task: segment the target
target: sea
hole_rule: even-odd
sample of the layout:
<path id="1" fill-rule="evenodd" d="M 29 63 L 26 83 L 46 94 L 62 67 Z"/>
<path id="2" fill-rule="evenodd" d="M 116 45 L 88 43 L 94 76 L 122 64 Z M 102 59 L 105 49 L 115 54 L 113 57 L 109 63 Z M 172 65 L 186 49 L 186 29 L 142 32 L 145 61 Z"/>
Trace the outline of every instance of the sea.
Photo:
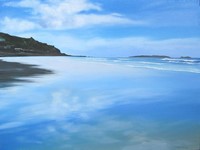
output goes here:
<path id="1" fill-rule="evenodd" d="M 51 70 L 54 73 L 34 76 L 24 76 L 19 78 L 24 79 L 29 82 L 13 82 L 10 86 L 0 87 L 0 150 L 200 150 L 200 59 L 196 58 L 104 58 L 82 57 L 64 57 L 3 57 L 2 60 L 9 62 L 18 62 L 26 64 L 33 64 L 40 68 Z"/>

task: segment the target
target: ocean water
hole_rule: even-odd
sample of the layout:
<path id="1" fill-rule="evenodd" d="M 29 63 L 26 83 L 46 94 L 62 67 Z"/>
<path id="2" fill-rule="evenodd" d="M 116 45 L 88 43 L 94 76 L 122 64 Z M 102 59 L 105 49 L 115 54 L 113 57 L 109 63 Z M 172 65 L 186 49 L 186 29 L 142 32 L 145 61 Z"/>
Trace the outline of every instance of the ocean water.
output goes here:
<path id="1" fill-rule="evenodd" d="M 152 58 L 89 58 L 55 57 L 7 57 L 2 60 L 13 62 L 19 62 L 27 64 L 36 64 L 40 68 L 52 70 L 55 73 L 23 78 L 32 82 L 21 82 L 13 83 L 12 86 L 0 88 L 0 149 L 3 150 L 156 150 L 199 150 L 200 146 L 200 59 Z"/>

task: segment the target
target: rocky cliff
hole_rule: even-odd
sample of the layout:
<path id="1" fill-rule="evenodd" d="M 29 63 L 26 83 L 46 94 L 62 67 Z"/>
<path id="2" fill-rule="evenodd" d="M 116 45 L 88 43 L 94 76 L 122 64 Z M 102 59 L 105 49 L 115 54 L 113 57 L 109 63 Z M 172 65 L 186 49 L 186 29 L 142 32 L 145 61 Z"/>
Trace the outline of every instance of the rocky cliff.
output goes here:
<path id="1" fill-rule="evenodd" d="M 47 43 L 42 43 L 32 38 L 25 38 L 14 36 L 12 36 L 8 34 L 2 33 L 0 31 L 0 56 L 67 56 L 67 54 L 61 53 L 60 50 L 55 47 L 51 45 L 45 44 Z"/>

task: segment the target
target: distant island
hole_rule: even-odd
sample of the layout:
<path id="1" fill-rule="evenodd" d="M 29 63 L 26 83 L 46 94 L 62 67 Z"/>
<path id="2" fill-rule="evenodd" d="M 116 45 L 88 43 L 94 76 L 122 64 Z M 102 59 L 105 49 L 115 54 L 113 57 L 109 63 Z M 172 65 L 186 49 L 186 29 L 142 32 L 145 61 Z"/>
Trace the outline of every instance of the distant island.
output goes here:
<path id="1" fill-rule="evenodd" d="M 164 55 L 137 55 L 135 56 L 131 56 L 128 58 L 175 58 L 173 57 L 172 57 Z M 192 57 L 188 56 L 182 56 L 178 58 L 182 59 L 192 59 Z"/>
<path id="2" fill-rule="evenodd" d="M 193 57 L 187 56 L 182 56 L 179 58 L 186 59 L 191 59 Z"/>
<path id="3" fill-rule="evenodd" d="M 132 57 L 135 58 L 133 57 L 144 58 L 142 57 L 147 58 L 172 58 L 170 56 L 162 55 L 138 55 L 134 56 L 130 56 L 132 59 Z"/>
<path id="4" fill-rule="evenodd" d="M 25 38 L 14 36 L 12 36 L 8 34 L 0 32 L 0 57 L 7 56 L 70 56 L 70 55 L 63 53 L 61 53 L 59 49 L 51 45 L 49 45 L 45 43 L 40 42 L 31 37 L 29 38 Z"/>

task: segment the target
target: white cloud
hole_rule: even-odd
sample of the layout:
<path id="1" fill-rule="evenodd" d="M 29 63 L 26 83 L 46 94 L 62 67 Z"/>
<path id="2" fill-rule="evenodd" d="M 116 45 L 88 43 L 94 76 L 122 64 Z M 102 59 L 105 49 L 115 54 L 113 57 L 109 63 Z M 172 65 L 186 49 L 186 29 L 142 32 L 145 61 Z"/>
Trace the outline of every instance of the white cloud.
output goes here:
<path id="1" fill-rule="evenodd" d="M 153 55 L 151 54 L 162 55 L 167 55 L 176 57 L 183 56 L 189 56 L 196 57 L 200 56 L 200 38 L 181 38 L 159 39 L 154 39 L 146 37 L 139 37 L 133 36 L 121 38 L 105 38 L 101 37 L 83 38 L 75 36 L 62 34 L 58 33 L 53 34 L 44 32 L 43 33 L 27 34 L 19 34 L 19 36 L 28 37 L 34 36 L 37 40 L 53 44 L 57 47 L 63 52 L 74 55 L 101 56 L 105 57 L 114 56 L 121 57 L 133 55 L 142 55 L 146 54 Z"/>
<path id="2" fill-rule="evenodd" d="M 45 33 L 41 34 L 36 34 L 33 36 L 40 40 L 48 42 L 53 44 L 64 52 L 74 54 L 78 54 L 98 56 L 126 56 L 142 54 L 161 54 L 174 56 L 187 55 L 193 56 L 195 57 L 200 55 L 200 42 L 199 44 L 200 39 L 198 38 L 175 38 L 158 40 L 145 37 L 137 37 L 115 38 L 103 38 L 99 37 L 89 38 L 81 38 L 73 36 L 68 36 L 60 34 L 56 36 L 58 38 L 55 38 L 55 34 L 53 35 L 49 33 Z"/>
<path id="3" fill-rule="evenodd" d="M 6 17 L 1 21 L 0 25 L 1 25 L 3 30 L 5 31 L 14 32 L 20 32 L 32 30 L 38 28 L 39 28 L 39 26 L 33 22 L 27 20 L 12 18 Z"/>
<path id="4" fill-rule="evenodd" d="M 53 29 L 70 29 L 83 27 L 87 26 L 98 25 L 103 25 L 124 24 L 133 24 L 137 25 L 144 24 L 144 22 L 140 21 L 136 21 L 129 19 L 125 17 L 120 14 L 112 13 L 102 14 L 103 9 L 99 4 L 90 2 L 87 0 L 62 0 L 64 1 L 58 0 L 54 1 L 50 0 L 43 2 L 39 0 L 22 0 L 19 2 L 12 2 L 4 4 L 7 6 L 16 7 L 21 7 L 31 9 L 32 15 L 34 16 L 35 20 L 38 24 L 44 28 Z M 92 13 L 91 11 L 96 11 L 94 12 Z M 98 14 L 96 13 L 95 12 L 99 12 Z M 88 13 L 83 13 L 86 12 Z"/>
<path id="5" fill-rule="evenodd" d="M 7 122 L 9 123 L 4 123 L 0 125 L 0 130 L 10 129 L 11 128 L 15 128 L 23 125 L 23 123 L 21 122 Z"/>
<path id="6" fill-rule="evenodd" d="M 5 5 L 9 6 L 18 7 L 32 8 L 35 12 L 35 13 L 47 15 L 50 13 L 49 15 L 55 15 L 64 13 L 69 14 L 80 13 L 78 12 L 84 11 L 95 10 L 100 11 L 101 9 L 101 7 L 97 4 L 91 3 L 87 0 L 47 0 L 46 2 L 42 2 L 39 0 L 22 0 L 19 2 L 14 2 L 6 3 Z M 54 14 L 55 13 L 57 14 Z"/>
<path id="7" fill-rule="evenodd" d="M 200 55 L 199 47 L 200 48 L 199 38 L 192 38 L 174 39 L 156 40 L 147 38 L 135 37 L 129 37 L 127 38 L 107 39 L 102 39 L 100 38 L 96 39 L 92 39 L 88 42 L 86 47 L 93 50 L 101 48 L 102 49 L 107 50 L 107 51 L 110 55 L 115 54 L 113 55 L 123 56 L 127 56 L 133 54 L 131 55 L 144 54 L 156 54 L 175 55 L 175 56 L 179 55 L 187 55 L 196 54 Z"/>

